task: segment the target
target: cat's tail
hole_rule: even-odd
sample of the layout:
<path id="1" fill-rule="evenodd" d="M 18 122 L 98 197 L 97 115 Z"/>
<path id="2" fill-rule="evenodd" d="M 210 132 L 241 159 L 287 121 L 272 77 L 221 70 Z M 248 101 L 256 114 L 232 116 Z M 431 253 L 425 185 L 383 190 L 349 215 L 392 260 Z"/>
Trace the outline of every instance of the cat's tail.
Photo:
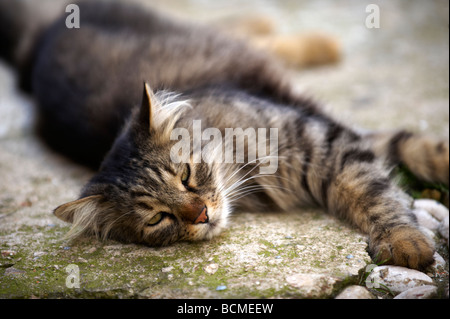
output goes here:
<path id="1" fill-rule="evenodd" d="M 0 0 L 0 58 L 6 61 L 21 70 L 25 68 L 32 56 L 32 52 L 42 30 L 52 22 L 56 18 L 63 8 L 65 1 L 47 0 Z"/>
<path id="2" fill-rule="evenodd" d="M 377 155 L 384 157 L 390 165 L 404 164 L 416 177 L 426 182 L 439 183 L 449 186 L 449 146 L 448 141 L 436 139 L 402 130 L 395 132 L 391 132 L 373 133 L 368 136 Z"/>

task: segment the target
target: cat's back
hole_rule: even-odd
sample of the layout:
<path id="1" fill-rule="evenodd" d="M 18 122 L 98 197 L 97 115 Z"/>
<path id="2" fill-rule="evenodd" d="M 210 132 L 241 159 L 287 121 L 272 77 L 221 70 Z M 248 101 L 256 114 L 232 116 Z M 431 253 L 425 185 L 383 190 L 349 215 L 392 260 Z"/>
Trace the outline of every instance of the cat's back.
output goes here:
<path id="1" fill-rule="evenodd" d="M 211 27 L 207 27 L 169 18 L 156 11 L 118 2 L 89 2 L 80 2 L 80 28 L 66 28 L 64 16 L 44 33 L 37 50 L 35 71 L 33 77 L 33 85 L 40 89 L 39 85 L 43 77 L 50 81 L 52 76 L 61 81 L 61 76 L 56 76 L 56 72 L 61 73 L 71 83 L 71 89 L 79 91 L 78 93 L 95 91 L 98 96 L 114 95 L 119 91 L 128 93 L 127 97 L 119 99 L 134 103 L 139 102 L 142 83 L 145 79 L 155 89 L 166 89 L 182 91 L 213 84 L 222 85 L 232 85 L 245 90 L 275 95 L 277 90 L 284 84 L 284 77 L 277 63 L 264 53 L 252 49 L 240 40 L 232 39 Z M 118 85 L 122 90 L 117 90 Z"/>
<path id="2" fill-rule="evenodd" d="M 38 100 L 44 129 L 44 136 L 51 140 L 58 134 L 57 148 L 61 149 L 66 144 L 71 144 L 71 152 L 78 153 L 78 149 L 91 148 L 97 159 L 101 158 L 109 148 L 133 107 L 140 103 L 143 81 L 149 83 L 154 90 L 167 89 L 180 92 L 213 85 L 226 85 L 257 95 L 280 100 L 291 95 L 291 91 L 283 70 L 278 63 L 264 53 L 254 50 L 241 41 L 229 37 L 212 28 L 173 19 L 155 11 L 126 3 L 111 1 L 86 1 L 79 4 L 80 28 L 67 28 L 65 15 L 44 31 L 34 51 L 32 74 L 32 90 Z M 70 136 L 61 136 L 61 132 L 70 132 Z"/>

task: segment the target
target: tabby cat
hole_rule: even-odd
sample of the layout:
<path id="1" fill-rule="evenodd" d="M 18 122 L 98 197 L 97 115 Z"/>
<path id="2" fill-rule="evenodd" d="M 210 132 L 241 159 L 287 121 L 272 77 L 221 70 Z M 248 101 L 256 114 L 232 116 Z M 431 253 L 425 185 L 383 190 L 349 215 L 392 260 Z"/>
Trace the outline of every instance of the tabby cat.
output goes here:
<path id="1" fill-rule="evenodd" d="M 70 236 L 93 235 L 125 242 L 152 245 L 167 245 L 180 240 L 205 240 L 217 235 L 226 225 L 229 214 L 236 208 L 251 211 L 271 210 L 288 210 L 305 205 L 319 206 L 368 234 L 370 256 L 379 261 L 423 270 L 433 262 L 434 244 L 420 229 L 411 208 L 411 199 L 390 180 L 390 170 L 401 162 L 422 180 L 449 183 L 449 144 L 402 131 L 387 133 L 361 133 L 340 123 L 328 115 L 312 100 L 296 94 L 276 59 L 212 28 L 178 21 L 139 6 L 112 1 L 80 2 L 80 28 L 67 29 L 65 14 L 51 23 L 42 18 L 36 22 L 36 14 L 21 1 L 8 2 L 6 9 L 2 0 L 1 19 L 2 55 L 20 67 L 23 88 L 31 91 L 39 105 L 39 131 L 50 145 L 75 159 L 100 169 L 83 189 L 79 199 L 57 207 L 53 214 L 73 225 Z M 203 127 L 216 128 L 223 134 L 229 128 L 277 128 L 278 146 L 276 152 L 268 152 L 252 161 L 228 163 L 221 161 L 216 148 L 207 154 L 211 160 L 194 161 L 198 148 L 191 149 L 187 163 L 174 161 L 171 156 L 174 145 L 179 142 L 171 134 L 176 127 L 186 129 L 192 140 L 194 120 L 200 120 Z M 262 174 L 259 169 L 275 156 L 279 163 L 275 174 Z M 267 134 L 259 143 L 272 141 Z M 254 145 L 247 139 L 245 150 Z M 201 139 L 202 147 L 208 142 Z"/>

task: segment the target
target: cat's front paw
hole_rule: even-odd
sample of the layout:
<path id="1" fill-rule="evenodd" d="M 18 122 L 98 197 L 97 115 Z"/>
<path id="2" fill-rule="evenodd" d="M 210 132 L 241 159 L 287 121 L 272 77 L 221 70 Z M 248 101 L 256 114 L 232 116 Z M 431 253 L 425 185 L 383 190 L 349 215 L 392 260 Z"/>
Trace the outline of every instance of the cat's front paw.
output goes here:
<path id="1" fill-rule="evenodd" d="M 382 236 L 371 236 L 369 244 L 369 254 L 376 264 L 388 264 L 423 270 L 434 262 L 434 258 L 433 257 L 435 250 L 433 242 L 417 228 L 405 226 L 392 229 Z"/>

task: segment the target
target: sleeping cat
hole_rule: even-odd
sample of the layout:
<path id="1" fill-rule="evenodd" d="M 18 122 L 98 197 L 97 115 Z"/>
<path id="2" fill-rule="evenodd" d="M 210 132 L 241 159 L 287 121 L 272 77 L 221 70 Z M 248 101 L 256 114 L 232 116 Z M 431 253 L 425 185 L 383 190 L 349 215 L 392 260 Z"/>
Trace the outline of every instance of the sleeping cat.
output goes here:
<path id="1" fill-rule="evenodd" d="M 29 23 L 34 18 L 20 0 L 6 10 L 2 10 L 2 42 L 10 46 L 2 53 L 20 67 L 23 87 L 30 90 L 38 103 L 40 132 L 50 145 L 75 159 L 92 166 L 100 165 L 97 173 L 83 189 L 79 198 L 56 208 L 53 214 L 73 225 L 69 236 L 93 235 L 125 242 L 159 246 L 182 240 L 205 240 L 217 235 L 226 225 L 229 214 L 236 209 L 251 211 L 292 209 L 306 205 L 319 206 L 354 225 L 369 236 L 369 252 L 374 260 L 423 270 L 433 262 L 434 244 L 420 229 L 411 208 L 411 199 L 390 180 L 390 169 L 401 162 L 422 180 L 449 184 L 449 149 L 447 143 L 433 140 L 404 131 L 388 133 L 361 133 L 340 123 L 322 111 L 314 101 L 294 93 L 285 71 L 274 58 L 212 28 L 173 20 L 159 13 L 133 5 L 112 1 L 80 2 L 80 29 L 67 29 L 64 14 L 53 23 Z M 195 121 L 200 121 L 203 128 L 216 128 L 223 137 L 227 128 L 277 129 L 277 148 L 274 152 L 266 147 L 273 141 L 268 134 L 259 135 L 256 142 L 247 136 L 244 150 L 266 145 L 253 161 L 246 152 L 244 162 L 223 162 L 223 150 L 234 146 L 233 139 L 209 149 L 200 162 L 198 153 L 210 141 L 201 139 L 196 148 L 193 139 Z M 172 133 L 177 129 L 185 129 L 192 147 L 185 161 L 175 161 L 171 155 L 180 155 L 173 148 L 179 141 Z M 260 169 L 274 156 L 277 160 L 277 168 L 274 174 L 263 174 Z"/>

